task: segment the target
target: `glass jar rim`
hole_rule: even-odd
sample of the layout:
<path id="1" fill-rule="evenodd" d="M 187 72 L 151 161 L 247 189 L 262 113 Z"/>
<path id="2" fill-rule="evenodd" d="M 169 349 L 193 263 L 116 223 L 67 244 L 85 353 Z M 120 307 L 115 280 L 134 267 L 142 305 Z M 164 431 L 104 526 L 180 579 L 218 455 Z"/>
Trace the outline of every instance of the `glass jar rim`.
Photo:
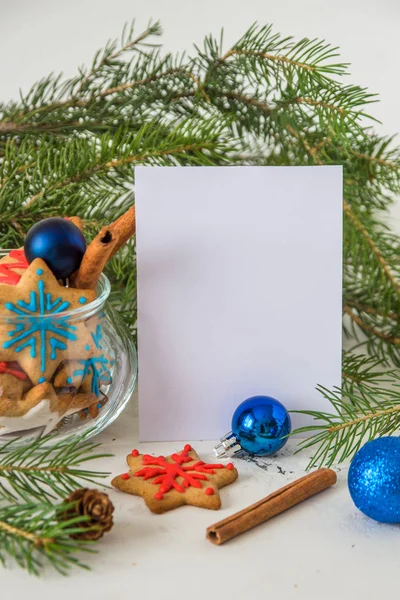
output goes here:
<path id="1" fill-rule="evenodd" d="M 77 307 L 77 308 L 56 313 L 51 313 L 44 315 L 35 314 L 29 315 L 19 315 L 13 316 L 0 313 L 0 321 L 6 320 L 8 323 L 10 319 L 21 321 L 27 319 L 30 321 L 37 319 L 44 320 L 50 319 L 50 320 L 75 317 L 73 318 L 81 318 L 95 314 L 104 304 L 110 295 L 111 289 L 111 285 L 107 276 L 103 273 L 102 273 L 96 286 L 96 290 L 97 294 L 95 299 L 83 306 Z M 0 258 L 7 255 L 11 250 L 0 248 Z M 79 288 L 70 288 L 74 290 Z"/>

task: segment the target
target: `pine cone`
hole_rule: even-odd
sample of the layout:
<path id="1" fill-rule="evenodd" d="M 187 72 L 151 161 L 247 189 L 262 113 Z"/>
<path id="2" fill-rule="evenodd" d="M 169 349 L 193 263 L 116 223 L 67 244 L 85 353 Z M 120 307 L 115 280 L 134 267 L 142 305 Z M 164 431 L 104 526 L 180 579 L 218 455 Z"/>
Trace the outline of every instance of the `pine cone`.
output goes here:
<path id="1" fill-rule="evenodd" d="M 114 507 L 107 494 L 99 492 L 98 490 L 82 488 L 71 493 L 65 501 L 67 503 L 75 502 L 74 506 L 62 513 L 62 519 L 67 520 L 77 516 L 90 516 L 89 520 L 78 525 L 83 531 L 70 536 L 75 539 L 96 540 L 102 537 L 104 533 L 110 531 L 113 525 L 113 515 Z M 92 526 L 97 526 L 97 528 L 90 530 Z"/>

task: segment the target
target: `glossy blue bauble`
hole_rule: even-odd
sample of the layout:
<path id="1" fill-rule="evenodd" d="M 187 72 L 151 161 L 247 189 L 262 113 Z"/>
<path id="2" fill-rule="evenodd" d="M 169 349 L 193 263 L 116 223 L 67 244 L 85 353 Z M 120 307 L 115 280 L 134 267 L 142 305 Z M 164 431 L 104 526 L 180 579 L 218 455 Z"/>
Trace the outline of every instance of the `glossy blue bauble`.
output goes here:
<path id="1" fill-rule="evenodd" d="M 25 241 L 24 247 L 25 255 L 29 263 L 35 259 L 40 258 L 44 260 L 55 275 L 57 279 L 65 279 L 72 275 L 79 267 L 86 248 L 85 240 L 80 230 L 69 220 L 55 217 L 42 220 L 33 226 L 28 232 Z"/>
<path id="2" fill-rule="evenodd" d="M 385 523 L 400 523 L 400 437 L 382 437 L 369 442 L 358 451 L 351 464 L 348 475 L 348 485 L 351 497 L 359 510 L 374 520 Z"/>
<path id="3" fill-rule="evenodd" d="M 275 399 L 267 396 L 254 396 L 241 403 L 235 411 L 232 418 L 232 431 L 240 443 L 241 447 L 249 453 L 255 455 L 268 455 L 273 454 L 283 447 L 287 440 L 287 436 L 291 430 L 291 422 L 289 414 L 283 405 Z"/>

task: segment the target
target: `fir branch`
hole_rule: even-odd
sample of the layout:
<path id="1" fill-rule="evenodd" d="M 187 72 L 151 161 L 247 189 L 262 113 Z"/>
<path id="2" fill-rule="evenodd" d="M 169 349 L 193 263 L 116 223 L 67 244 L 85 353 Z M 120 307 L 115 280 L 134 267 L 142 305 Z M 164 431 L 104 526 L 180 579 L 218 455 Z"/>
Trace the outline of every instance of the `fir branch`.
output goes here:
<path id="1" fill-rule="evenodd" d="M 360 332 L 367 335 L 367 349 L 373 356 L 400 363 L 398 321 L 388 317 L 400 311 L 399 240 L 385 228 L 384 217 L 394 195 L 400 193 L 400 152 L 393 139 L 377 136 L 365 121 L 367 108 L 377 99 L 362 87 L 342 84 L 342 75 L 347 74 L 347 64 L 339 61 L 337 49 L 322 41 L 305 39 L 298 41 L 274 32 L 271 26 L 252 26 L 231 48 L 224 48 L 223 38 L 208 37 L 192 56 L 164 54 L 151 43 L 161 32 L 159 25 L 150 25 L 142 34 L 135 34 L 132 27 L 125 29 L 120 45 L 109 41 L 87 69 L 81 68 L 75 78 L 65 81 L 59 76 L 46 76 L 18 101 L 0 106 L 0 245 L 11 247 L 20 245 L 26 232 L 38 219 L 56 214 L 77 214 L 88 224 L 86 232 L 89 239 L 100 226 L 132 203 L 133 169 L 134 164 L 210 165 L 233 164 L 306 165 L 342 164 L 344 169 L 344 287 L 346 312 L 352 312 L 351 324 L 345 319 L 345 331 L 357 344 Z M 113 305 L 123 306 L 123 313 L 132 328 L 136 321 L 135 282 L 128 272 L 134 256 L 133 245 L 109 265 L 108 274 L 113 281 Z M 369 306 L 374 310 L 365 311 L 354 304 Z"/>
<path id="2" fill-rule="evenodd" d="M 73 566 L 88 568 L 79 558 L 80 552 L 94 552 L 89 542 L 74 539 L 69 536 L 80 532 L 79 525 L 87 521 L 87 517 L 77 517 L 67 520 L 62 519 L 61 515 L 71 506 L 63 503 L 57 505 L 25 503 L 27 504 L 12 505 L 0 508 L 0 561 L 4 566 L 8 566 L 10 560 L 14 561 L 22 568 L 35 575 L 39 575 L 41 570 L 46 563 L 52 566 L 60 573 L 66 575 Z"/>
<path id="3" fill-rule="evenodd" d="M 112 455 L 95 452 L 99 445 L 82 438 L 57 441 L 50 436 L 44 436 L 21 447 L 18 446 L 18 441 L 11 441 L 0 447 L 0 500 L 14 501 L 21 499 L 27 503 L 36 500 L 40 502 L 51 502 L 58 497 L 63 498 L 83 483 L 94 482 L 107 476 L 108 473 L 95 471 L 84 467 L 84 463 Z"/>
<path id="4" fill-rule="evenodd" d="M 73 92 L 78 96 L 82 91 L 96 76 L 103 67 L 109 65 L 124 53 L 132 50 L 143 42 L 150 36 L 162 35 L 162 31 L 159 21 L 154 24 L 150 22 L 146 30 L 137 37 L 131 40 L 128 35 L 128 41 L 120 48 L 114 51 L 112 50 L 117 46 L 117 41 L 107 46 L 100 61 L 94 60 L 93 66 L 90 72 L 84 76 L 78 86 Z M 133 22 L 130 29 L 131 36 L 133 34 L 134 26 L 134 22 Z M 122 39 L 125 37 L 123 32 Z"/>
<path id="5" fill-rule="evenodd" d="M 393 286 L 398 294 L 400 294 L 400 282 L 393 274 L 389 266 L 382 253 L 366 228 L 362 223 L 361 219 L 357 217 L 357 216 L 346 201 L 344 201 L 344 210 L 350 221 L 363 237 L 366 243 L 378 262 L 379 262 L 386 277 Z"/>
<path id="6" fill-rule="evenodd" d="M 346 68 L 345 64 L 327 62 L 337 57 L 337 48 L 332 48 L 327 44 L 318 40 L 310 40 L 305 38 L 295 43 L 292 37 L 282 37 L 278 34 L 272 33 L 272 26 L 260 28 L 255 23 L 236 44 L 219 58 L 219 62 L 223 62 L 233 56 L 249 57 L 271 62 L 285 68 L 294 68 L 307 73 L 318 74 L 340 75 L 344 73 Z"/>
<path id="7" fill-rule="evenodd" d="M 385 314 L 386 313 L 381 312 L 374 306 L 352 299 L 347 299 L 344 308 L 344 312 L 347 306 L 358 311 L 356 312 L 364 313 L 375 316 L 380 317 L 383 319 L 389 319 L 398 322 L 400 321 L 400 315 L 397 313 L 393 313 L 393 312 Z"/>
<path id="8" fill-rule="evenodd" d="M 335 412 L 331 413 L 316 411 L 292 411 L 292 412 L 310 416 L 317 424 L 296 429 L 291 435 L 299 435 L 310 434 L 311 436 L 301 441 L 298 446 L 298 451 L 313 449 L 317 447 L 309 462 L 308 468 L 324 465 L 330 466 L 336 461 L 341 462 L 353 456 L 364 443 L 377 437 L 394 434 L 400 426 L 400 393 L 398 389 L 398 379 L 396 375 L 385 374 L 386 382 L 393 385 L 391 389 L 374 385 L 372 377 L 369 383 L 358 384 L 355 392 L 347 388 L 343 395 L 339 389 L 329 390 L 321 386 L 317 387 L 324 398 L 330 402 Z"/>
<path id="9" fill-rule="evenodd" d="M 395 370 L 391 369 L 387 369 L 383 360 L 378 359 L 364 355 L 356 354 L 350 351 L 344 351 L 342 359 L 342 394 L 345 395 L 348 391 L 351 393 L 359 393 L 359 385 L 379 386 L 383 387 L 388 385 L 396 375 Z"/>
<path id="10" fill-rule="evenodd" d="M 379 330 L 371 326 L 366 323 L 347 306 L 344 306 L 344 311 L 363 331 L 365 333 L 379 338 L 390 344 L 396 345 L 400 345 L 400 338 L 386 334 Z"/>

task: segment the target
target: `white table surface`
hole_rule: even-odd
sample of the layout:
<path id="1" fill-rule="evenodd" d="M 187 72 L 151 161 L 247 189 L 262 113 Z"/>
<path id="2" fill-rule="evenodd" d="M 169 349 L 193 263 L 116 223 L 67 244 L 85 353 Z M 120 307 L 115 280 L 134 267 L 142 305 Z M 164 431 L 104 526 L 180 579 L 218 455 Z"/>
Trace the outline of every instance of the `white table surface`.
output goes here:
<path id="1" fill-rule="evenodd" d="M 239 472 L 239 481 L 221 490 L 222 508 L 217 512 L 186 506 L 162 515 L 153 515 L 146 507 L 142 499 L 113 490 L 107 490 L 115 506 L 115 526 L 97 545 L 99 554 L 85 557 L 92 571 L 75 569 L 69 577 L 63 577 L 49 569 L 40 580 L 15 567 L 0 572 L 1 599 L 51 600 L 94 599 L 164 600 L 190 598 L 194 600 L 234 599 L 303 600 L 311 598 L 332 599 L 378 599 L 391 592 L 398 596 L 398 554 L 400 530 L 397 526 L 383 525 L 370 520 L 357 511 L 349 496 L 346 483 L 347 467 L 340 467 L 336 486 L 222 546 L 215 546 L 205 539 L 206 527 L 247 506 L 302 475 L 307 462 L 307 454 L 292 455 L 297 442 L 292 439 L 278 455 L 253 462 L 234 460 Z M 96 468 L 118 474 L 126 471 L 125 456 L 136 446 L 143 452 L 167 455 L 183 446 L 177 443 L 138 444 L 138 428 L 136 402 L 132 401 L 120 418 L 97 438 L 106 452 L 111 452 L 116 456 L 98 462 Z M 212 452 L 213 442 L 192 442 L 202 459 L 215 461 Z"/>

